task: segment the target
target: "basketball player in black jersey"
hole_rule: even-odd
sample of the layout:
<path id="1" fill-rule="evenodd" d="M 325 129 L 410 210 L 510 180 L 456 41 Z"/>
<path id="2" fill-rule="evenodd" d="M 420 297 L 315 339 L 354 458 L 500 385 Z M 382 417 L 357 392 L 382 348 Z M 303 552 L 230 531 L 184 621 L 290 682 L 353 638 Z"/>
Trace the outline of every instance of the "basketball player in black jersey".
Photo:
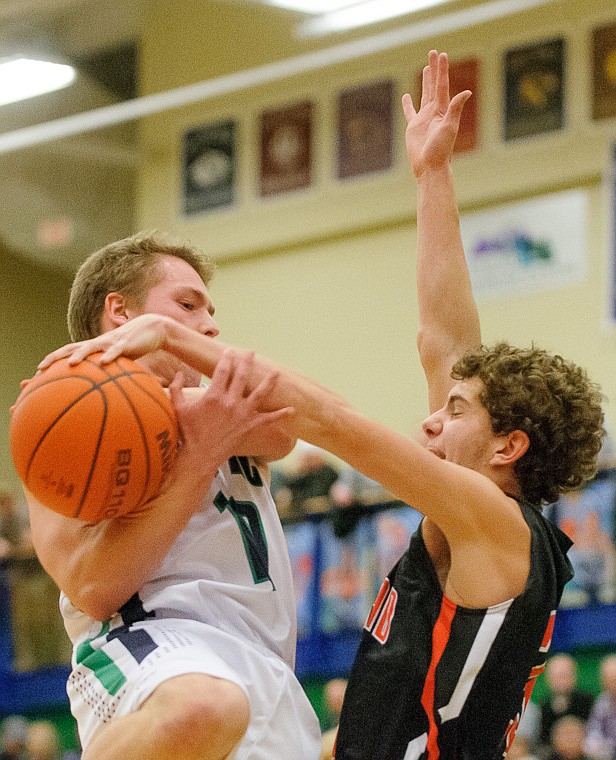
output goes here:
<path id="1" fill-rule="evenodd" d="M 419 353 L 428 382 L 430 415 L 424 423 L 425 446 L 361 415 L 334 394 L 299 374 L 283 369 L 270 399 L 270 407 L 294 406 L 293 434 L 333 452 L 426 515 L 407 550 L 384 582 L 366 622 L 344 701 L 335 756 L 339 760 L 492 760 L 505 757 L 535 681 L 544 668 L 562 588 L 572 574 L 566 554 L 570 541 L 542 517 L 541 506 L 592 477 L 603 434 L 602 395 L 581 368 L 543 350 L 514 348 L 503 342 L 491 348 L 481 347 L 479 323 L 463 252 L 451 167 L 451 155 L 467 90 L 450 100 L 447 56 L 432 51 L 424 73 L 421 106 L 416 112 L 409 95 L 404 96 L 407 151 L 418 185 L 418 237 Z M 109 361 L 121 353 L 134 357 L 162 348 L 210 376 L 225 347 L 159 315 L 145 315 L 91 341 L 70 345 L 51 355 L 46 361 L 72 353 L 74 362 L 101 348 Z M 257 382 L 271 362 L 248 355 L 241 364 L 250 384 Z"/>

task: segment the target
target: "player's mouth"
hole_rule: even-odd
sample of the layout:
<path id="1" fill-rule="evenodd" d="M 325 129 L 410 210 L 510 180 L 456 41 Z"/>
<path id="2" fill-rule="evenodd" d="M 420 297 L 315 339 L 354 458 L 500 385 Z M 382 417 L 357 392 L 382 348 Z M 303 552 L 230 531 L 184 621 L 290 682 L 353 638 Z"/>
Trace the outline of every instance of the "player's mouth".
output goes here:
<path id="1" fill-rule="evenodd" d="M 439 458 L 443 460 L 446 458 L 444 453 L 439 450 L 429 447 L 428 446 L 428 451 Z"/>

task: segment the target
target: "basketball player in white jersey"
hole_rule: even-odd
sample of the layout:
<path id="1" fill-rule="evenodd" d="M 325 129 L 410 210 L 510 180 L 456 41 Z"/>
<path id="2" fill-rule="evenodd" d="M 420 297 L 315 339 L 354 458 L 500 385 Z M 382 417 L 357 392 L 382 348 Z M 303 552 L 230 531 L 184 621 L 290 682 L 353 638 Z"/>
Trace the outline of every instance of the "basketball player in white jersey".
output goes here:
<path id="1" fill-rule="evenodd" d="M 469 92 L 449 98 L 447 58 L 432 51 L 426 69 L 420 110 L 416 111 L 407 95 L 404 104 L 407 126 L 407 149 L 418 183 L 418 223 L 419 353 L 428 381 L 430 413 L 424 424 L 426 447 L 363 416 L 330 392 L 294 372 L 283 369 L 266 408 L 293 406 L 298 413 L 290 419 L 292 433 L 336 454 L 426 515 L 403 558 L 388 576 L 368 619 L 346 694 L 335 755 L 342 760 L 496 760 L 505 756 L 549 648 L 555 611 L 571 569 L 565 554 L 570 541 L 541 516 L 541 504 L 593 477 L 602 437 L 602 395 L 580 367 L 539 349 L 517 349 L 505 344 L 480 349 L 479 324 L 461 243 L 450 162 L 461 111 Z M 227 355 L 222 345 L 164 317 L 145 315 L 114 332 L 52 354 L 46 361 L 72 354 L 74 362 L 99 349 L 109 361 L 121 353 L 134 357 L 163 349 L 209 375 Z M 243 353 L 247 384 L 253 388 L 271 363 Z"/>
<path id="2" fill-rule="evenodd" d="M 296 441 L 280 426 L 291 410 L 264 412 L 258 410 L 275 385 L 276 373 L 269 373 L 258 389 L 245 389 L 246 359 L 228 356 L 217 369 L 207 392 L 181 386 L 199 386 L 201 374 L 166 352 L 154 352 L 141 361 L 170 390 L 182 433 L 177 462 L 160 495 L 140 513 L 92 524 L 58 515 L 27 493 L 33 540 L 40 561 L 61 589 L 61 609 L 73 647 L 73 667 L 67 688 L 87 760 L 271 760 L 278 757 L 313 760 L 319 757 L 320 735 L 317 717 L 294 674 L 296 617 L 292 577 L 284 535 L 270 491 L 267 461 L 287 454 Z M 69 328 L 74 339 L 82 339 L 113 330 L 147 312 L 166 315 L 196 334 L 215 338 L 218 332 L 207 287 L 214 265 L 193 248 L 166 242 L 154 236 L 137 236 L 110 245 L 87 258 L 74 279 L 69 306 Z"/>

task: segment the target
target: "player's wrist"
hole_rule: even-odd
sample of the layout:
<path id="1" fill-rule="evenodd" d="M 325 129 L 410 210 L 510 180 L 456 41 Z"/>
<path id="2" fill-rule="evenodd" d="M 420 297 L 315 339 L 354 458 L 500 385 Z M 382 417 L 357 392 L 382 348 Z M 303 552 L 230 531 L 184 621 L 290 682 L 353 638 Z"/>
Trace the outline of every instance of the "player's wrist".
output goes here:
<path id="1" fill-rule="evenodd" d="M 159 322 L 157 326 L 159 331 L 160 339 L 161 343 L 160 348 L 174 354 L 180 349 L 183 337 L 190 332 L 188 328 L 176 320 L 170 317 L 159 315 Z"/>
<path id="2" fill-rule="evenodd" d="M 419 185 L 430 183 L 436 180 L 440 181 L 444 180 L 448 181 L 453 181 L 453 174 L 449 156 L 446 160 L 435 163 L 427 163 L 413 167 L 415 177 Z"/>

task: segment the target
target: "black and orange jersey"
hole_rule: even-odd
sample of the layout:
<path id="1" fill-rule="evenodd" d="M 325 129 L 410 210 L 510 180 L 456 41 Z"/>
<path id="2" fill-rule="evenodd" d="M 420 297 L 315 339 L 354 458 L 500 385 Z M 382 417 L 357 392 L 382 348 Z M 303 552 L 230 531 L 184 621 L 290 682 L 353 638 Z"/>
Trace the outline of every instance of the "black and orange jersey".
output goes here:
<path id="1" fill-rule="evenodd" d="M 443 593 L 421 534 L 421 526 L 411 539 L 410 546 L 384 582 L 366 622 L 345 697 L 336 748 L 336 760 L 500 760 L 506 755 L 538 674 L 542 673 L 549 648 L 557 608 L 565 583 L 573 576 L 566 553 L 572 542 L 531 505 L 519 503 L 531 533 L 531 565 L 525 591 L 515 598 L 485 609 L 464 608 L 452 602 Z"/>

